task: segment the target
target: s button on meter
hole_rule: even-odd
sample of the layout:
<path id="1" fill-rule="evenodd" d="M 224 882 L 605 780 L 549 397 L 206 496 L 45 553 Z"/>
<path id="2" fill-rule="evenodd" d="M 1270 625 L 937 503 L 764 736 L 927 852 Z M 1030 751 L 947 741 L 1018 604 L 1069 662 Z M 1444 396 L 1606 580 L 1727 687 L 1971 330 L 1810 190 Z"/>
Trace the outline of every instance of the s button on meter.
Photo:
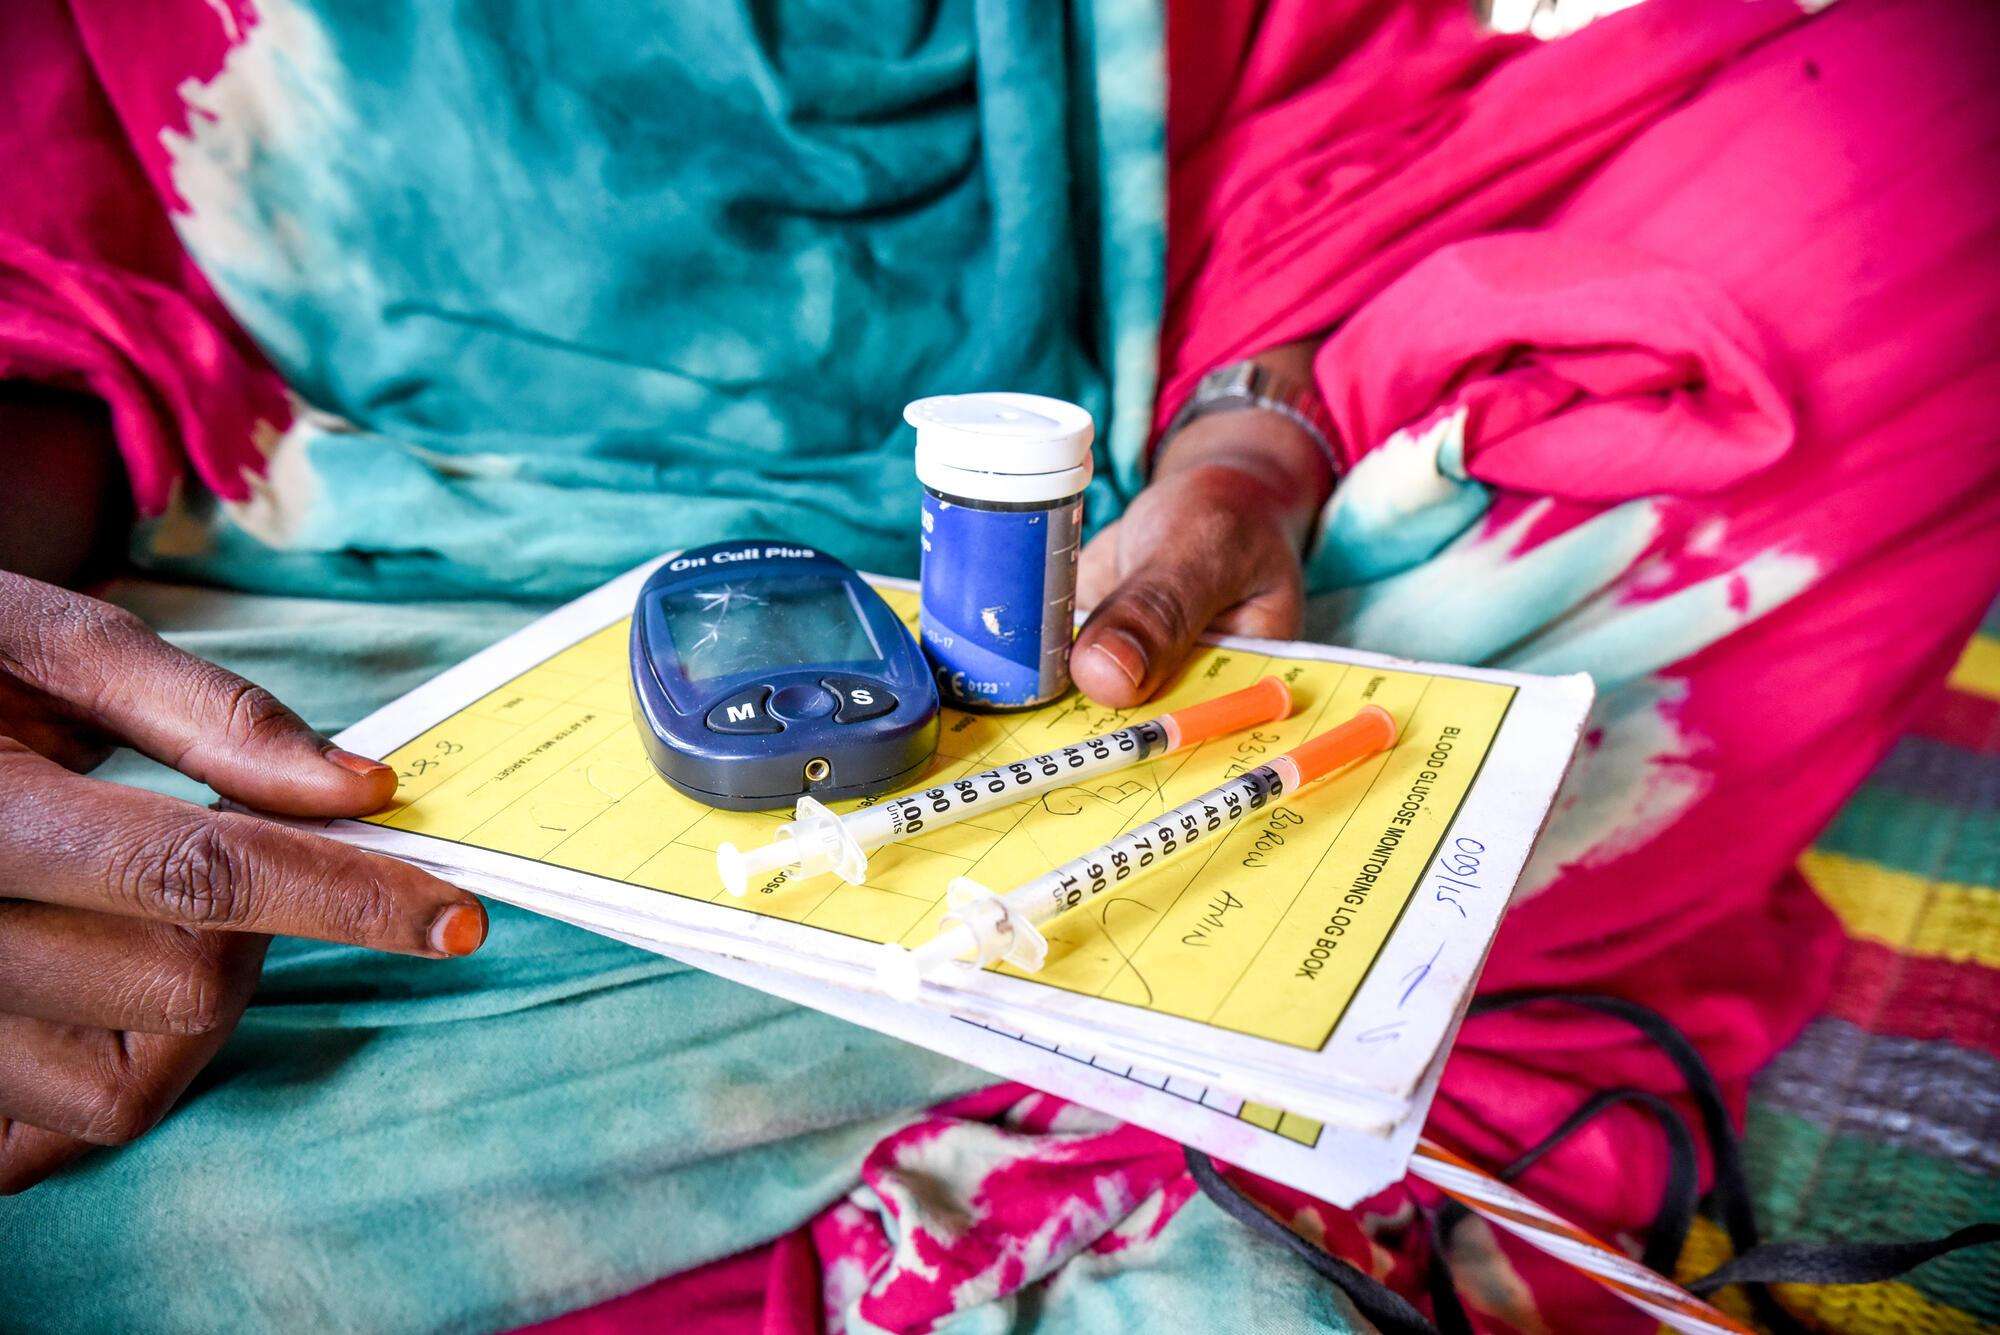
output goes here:
<path id="1" fill-rule="evenodd" d="M 821 685 L 839 700 L 833 717 L 837 723 L 861 722 L 889 713 L 897 707 L 898 699 L 882 683 L 859 677 L 833 676 L 822 679 Z"/>

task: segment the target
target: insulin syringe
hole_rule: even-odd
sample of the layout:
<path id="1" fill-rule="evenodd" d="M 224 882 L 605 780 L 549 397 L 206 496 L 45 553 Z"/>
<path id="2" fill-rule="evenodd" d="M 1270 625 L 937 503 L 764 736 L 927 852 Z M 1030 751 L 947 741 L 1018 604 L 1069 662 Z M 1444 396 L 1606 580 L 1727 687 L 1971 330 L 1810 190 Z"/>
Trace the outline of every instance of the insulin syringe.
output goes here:
<path id="1" fill-rule="evenodd" d="M 809 796 L 798 800 L 794 817 L 770 844 L 741 851 L 727 842 L 717 850 L 717 869 L 728 893 L 741 896 L 754 884 L 784 870 L 803 878 L 831 870 L 852 884 L 864 880 L 869 852 L 893 840 L 947 826 L 984 811 L 998 808 L 1224 735 L 1289 716 L 1292 706 L 1290 691 L 1280 678 L 1265 677 L 1248 687 L 1122 728 L 840 816 Z"/>
<path id="2" fill-rule="evenodd" d="M 878 985 L 896 999 L 915 1000 L 923 980 L 1003 960 L 1033 973 L 1043 965 L 1048 947 L 1040 925 L 1091 899 L 1118 890 L 1141 871 L 1186 854 L 1193 847 L 1224 836 L 1243 816 L 1392 745 L 1397 731 L 1392 715 L 1372 703 L 1343 723 L 1165 813 L 1139 825 L 1001 896 L 963 876 L 948 887 L 948 909 L 937 937 L 914 949 L 887 945 L 878 970 Z"/>

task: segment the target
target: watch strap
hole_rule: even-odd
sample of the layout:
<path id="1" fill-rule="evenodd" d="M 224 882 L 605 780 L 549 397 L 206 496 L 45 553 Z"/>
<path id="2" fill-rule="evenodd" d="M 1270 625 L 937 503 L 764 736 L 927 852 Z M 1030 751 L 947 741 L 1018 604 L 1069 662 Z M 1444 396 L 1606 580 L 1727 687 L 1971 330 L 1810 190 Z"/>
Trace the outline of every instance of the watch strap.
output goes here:
<path id="1" fill-rule="evenodd" d="M 1156 449 L 1163 449 L 1176 433 L 1195 420 L 1215 413 L 1246 409 L 1260 409 L 1281 414 L 1305 431 L 1318 445 L 1336 480 L 1343 470 L 1333 442 L 1337 434 L 1316 390 L 1275 372 L 1253 360 L 1246 359 L 1221 366 L 1203 375 L 1162 434 Z"/>

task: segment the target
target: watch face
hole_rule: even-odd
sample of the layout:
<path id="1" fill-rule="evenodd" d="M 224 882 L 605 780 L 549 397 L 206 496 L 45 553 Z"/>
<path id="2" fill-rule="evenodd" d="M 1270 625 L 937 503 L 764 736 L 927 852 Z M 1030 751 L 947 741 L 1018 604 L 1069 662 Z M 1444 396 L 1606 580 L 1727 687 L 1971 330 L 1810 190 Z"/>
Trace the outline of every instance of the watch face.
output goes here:
<path id="1" fill-rule="evenodd" d="M 1337 476 L 1341 467 L 1331 442 L 1336 434 L 1320 402 L 1315 386 L 1287 381 L 1256 362 L 1246 359 L 1206 372 L 1161 437 L 1162 443 L 1188 424 L 1211 413 L 1256 407 L 1284 415 L 1309 432 L 1316 440 Z"/>
<path id="2" fill-rule="evenodd" d="M 1241 361 L 1218 369 L 1202 379 L 1198 394 L 1199 398 L 1255 398 L 1262 368 L 1252 361 Z"/>
<path id="3" fill-rule="evenodd" d="M 1170 431 L 1209 413 L 1244 408 L 1259 408 L 1284 415 L 1312 434 L 1338 473 L 1338 462 L 1331 443 L 1335 433 L 1313 385 L 1292 382 L 1253 361 L 1245 360 L 1215 370 L 1202 378 Z"/>

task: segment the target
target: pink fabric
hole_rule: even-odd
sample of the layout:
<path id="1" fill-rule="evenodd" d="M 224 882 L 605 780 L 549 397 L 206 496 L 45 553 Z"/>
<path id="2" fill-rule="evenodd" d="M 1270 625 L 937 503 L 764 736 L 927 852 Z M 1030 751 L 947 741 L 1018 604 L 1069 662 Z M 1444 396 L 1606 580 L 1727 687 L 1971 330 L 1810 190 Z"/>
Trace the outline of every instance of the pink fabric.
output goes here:
<path id="1" fill-rule="evenodd" d="M 636 1291 L 520 1329 L 523 1335 L 621 1335 L 626 1331 L 699 1330 L 705 1335 L 822 1335 L 820 1279 L 813 1228 L 800 1228 L 771 1242 L 652 1283 Z"/>
<path id="2" fill-rule="evenodd" d="M 818 1294 L 809 1291 L 800 1302 L 779 1273 L 792 1258 L 812 1264 L 808 1235 L 802 1230 L 760 1246 L 660 1280 L 631 1293 L 521 1328 L 522 1335 L 618 1335 L 629 1330 L 696 1329 L 708 1335 L 817 1335 Z"/>
<path id="3" fill-rule="evenodd" d="M 1172 269 L 1162 418 L 1202 369 L 1264 346 L 1331 327 L 1316 372 L 1354 460 L 1402 428 L 1466 410 L 1466 468 L 1495 491 L 1482 531 L 1525 560 L 1632 497 L 1653 505 L 1658 529 L 1590 605 L 1609 627 L 1705 589 L 1736 619 L 1690 654 L 1642 669 L 1672 691 L 1663 713 L 1693 749 L 1651 758 L 1658 783 L 1691 782 L 1697 798 L 1637 839 L 1615 825 L 1514 908 L 1483 985 L 1613 991 L 1661 1008 L 1696 1041 L 1733 1096 L 1820 1003 L 1838 932 L 1791 868 L 1797 853 L 1894 735 L 1920 686 L 1938 677 L 2000 579 L 2000 388 L 1986 334 L 2000 308 L 2000 211 L 1991 189 L 1995 117 L 1961 51 L 1993 39 L 1995 19 L 1983 7 L 1847 0 L 1813 21 L 1786 4 L 1658 0 L 1549 47 L 1477 34 L 1459 4 L 1297 3 L 1205 6 L 1198 29 L 1176 8 Z M 968 1102 L 936 1111 L 876 1149 L 863 1173 L 883 1209 L 843 1201 L 812 1227 L 833 1313 L 853 1309 L 892 1328 L 921 1329 L 952 1310 L 954 1287 L 982 1275 L 1002 1294 L 1120 1231 L 1115 1214 L 1157 1231 L 1164 1212 L 1139 1203 L 1188 1193 L 1169 1147 L 1129 1127 L 1079 1139 L 1054 1133 L 1060 1105 L 1030 1101 L 1029 1113 Z M 1448 1071 L 1431 1130 L 1486 1162 L 1502 1162 L 1608 1084 L 1681 1091 L 1666 1059 L 1613 1020 L 1550 1008 L 1470 1021 Z M 1475 1224 L 1459 1233 L 1458 1272 L 1483 1330 L 1640 1329 L 1650 1324 L 1579 1276 Z M 1641 1114 L 1617 1111 L 1543 1161 L 1528 1187 L 1598 1229 L 1623 1237 L 1656 1209 L 1665 1169 L 1656 1133 Z M 1265 1200 L 1332 1249 L 1414 1294 L 1424 1252 L 1405 1186 L 1350 1214 L 1265 1187 Z M 944 1141 L 993 1168 L 951 1183 L 963 1215 L 898 1179 L 913 1153 Z M 1053 1258 L 1029 1246 L 1025 1231 L 1083 1201 L 1110 1202 L 1067 1233 Z M 1759 561 L 1796 560 L 1800 585 L 1770 599 Z M 1610 743 L 1589 738 L 1585 769 Z"/>
<path id="4" fill-rule="evenodd" d="M 62 0 L 9 0 L 0 64 L 8 122 L 35 126 L 35 134 L 0 134 L 0 177 L 17 186 L 0 193 L 0 379 L 30 380 L 93 393 L 107 402 L 141 512 L 161 512 L 190 461 L 204 485 L 226 499 L 243 499 L 264 462 L 257 442 L 280 431 L 291 415 L 280 381 L 227 315 L 172 233 L 160 199 L 132 147 L 157 158 L 160 129 L 185 123 L 186 111 L 174 97 L 171 119 L 153 119 L 129 137 L 106 98 Z M 170 90 L 184 77 L 212 73 L 224 52 L 211 25 L 148 22 L 142 13 L 126 33 L 132 52 L 111 53 L 138 76 L 121 86 Z"/>
<path id="5" fill-rule="evenodd" d="M 1819 1005 L 1833 957 L 1836 926 L 1791 870 L 1796 855 L 1890 742 L 1918 689 L 1941 674 L 2000 580 L 2000 383 L 1990 331 L 2000 314 L 2000 199 L 1993 187 L 2000 117 L 1970 50 L 1993 50 L 2000 16 L 1984 4 L 1843 0 L 1815 19 L 1782 2 L 1655 0 L 1550 45 L 1480 35 L 1459 3 L 1243 2 L 1218 27 L 1244 55 L 1236 68 L 1182 41 L 1174 55 L 1171 265 L 1162 421 L 1202 371 L 1234 356 L 1331 328 L 1315 367 L 1350 460 L 1362 460 L 1398 430 L 1466 410 L 1465 468 L 1495 494 L 1474 538 L 1499 545 L 1498 566 L 1535 560 L 1563 575 L 1557 543 L 1629 498 L 1647 497 L 1658 528 L 1565 629 L 1616 639 L 1665 694 L 1656 713 L 1687 745 L 1654 756 L 1633 805 L 1681 788 L 1695 796 L 1656 829 L 1614 821 L 1511 911 L 1482 986 L 1609 990 L 1659 1007 L 1691 1034 L 1737 1099 L 1751 1076 Z M 1502 1161 L 1607 1084 L 1679 1090 L 1673 1071 L 1620 1024 L 1554 1009 L 1471 1021 L 1449 1068 L 1432 1130 L 1487 1162 Z M 1656 1206 L 1664 1161 L 1642 1114 L 1618 1113 L 1543 1162 L 1529 1186 L 1599 1228 L 1630 1228 Z M 1647 664 L 1649 610 L 1713 601 L 1725 627 L 1685 656 Z M 1585 743 L 1582 787 L 1624 763 L 1601 731 Z"/>
<path id="6" fill-rule="evenodd" d="M 1447 405 L 1468 408 L 1468 457 L 1473 475 L 1499 488 L 1587 503 L 1663 493 L 1717 493 L 1774 464 L 1792 448 L 1797 434 L 1780 364 L 1763 334 L 1711 281 L 1614 242 L 1564 235 L 1556 245 L 1544 231 L 1476 237 L 1435 251 L 1346 323 L 1323 351 L 1330 410 L 1344 442 L 1377 441 Z"/>
<path id="7" fill-rule="evenodd" d="M 1234 357 L 1333 328 L 1439 244 L 1532 219 L 1618 148 L 1743 50 L 1802 19 L 1792 4 L 1653 0 L 1555 44 L 1491 36 L 1476 26 L 1470 7 L 1443 0 L 1233 1 L 1169 9 L 1169 289 L 1159 421 L 1164 422 L 1202 371 Z M 1240 50 L 1236 64 L 1216 52 Z"/>
<path id="8" fill-rule="evenodd" d="M 865 1160 L 857 1189 L 802 1229 L 769 1245 L 655 1282 L 621 1298 L 526 1329 L 528 1335 L 608 1335 L 617 1331 L 671 1328 L 806 1335 L 852 1328 L 926 1331 L 964 1308 L 968 1291 L 998 1302 L 1047 1279 L 1079 1256 L 1108 1257 L 1147 1246 L 1196 1192 L 1179 1144 L 1135 1127 L 1120 1125 L 1020 1084 L 1003 1084 L 938 1106 L 879 1143 Z M 1380 1218 L 1334 1209 L 1280 1184 L 1230 1170 L 1231 1179 L 1280 1217 L 1381 1280 L 1411 1289 L 1421 1282 L 1422 1246 L 1395 1249 L 1375 1240 L 1374 1231 L 1387 1231 L 1406 1244 L 1420 1236 L 1408 1209 Z M 986 1165 L 980 1172 L 940 1172 L 941 1165 L 962 1160 Z M 820 1286 L 806 1300 L 808 1277 Z"/>
<path id="9" fill-rule="evenodd" d="M 1523 895 L 1502 931 L 1484 986 L 1611 990 L 1660 1007 L 1694 1038 L 1733 1094 L 1818 1005 L 1836 942 L 1830 919 L 1789 868 L 1798 851 L 1892 737 L 1919 686 L 1938 676 L 2000 579 L 2000 398 L 1991 333 L 2000 316 L 1995 104 L 1969 51 L 1992 50 L 2000 17 L 1981 0 L 1843 0 L 1813 19 L 1785 0 L 1653 0 L 1551 45 L 1481 34 L 1463 0 L 1216 0 L 1170 6 L 1170 228 L 1161 421 L 1209 366 L 1293 338 L 1330 333 L 1315 368 L 1352 463 L 1402 429 L 1466 410 L 1466 468 L 1495 493 L 1476 535 L 1516 562 L 1548 555 L 1622 502 L 1651 504 L 1657 528 L 1597 593 L 1585 621 L 1648 641 L 1646 614 L 1710 589 L 1739 620 L 1686 655 L 1640 670 L 1666 690 L 1656 714 L 1687 746 L 1651 755 L 1634 803 L 1692 793 L 1657 829 L 1614 824 Z M 122 71 L 115 105 L 98 91 L 85 50 L 58 0 L 9 0 L 4 67 L 11 113 L 43 133 L 0 137 L 0 174 L 44 187 L 0 194 L 0 373 L 86 386 L 110 401 L 142 506 L 160 509 L 186 464 L 223 497 L 246 495 L 261 436 L 288 418 L 281 385 L 230 323 L 164 224 L 157 135 L 186 114 L 171 90 L 220 61 L 213 32 L 132 19 L 128 48 L 87 54 Z M 821 1308 L 915 1328 L 953 1310 L 968 1276 L 1010 1293 L 1075 1258 L 1146 1245 L 1191 1192 L 1174 1146 L 1133 1128 L 1085 1125 L 1060 1101 L 1008 1086 L 923 1115 L 868 1156 L 859 1191 L 784 1241 L 555 1324 L 604 1330 L 674 1322 L 686 1312 L 769 1331 L 817 1328 Z M 1551 1010 L 1471 1021 L 1448 1070 L 1432 1131 L 1486 1163 L 1501 1162 L 1608 1083 L 1680 1089 L 1665 1061 L 1612 1021 Z M 1602 1231 L 1629 1230 L 1654 1210 L 1664 1171 L 1655 1132 L 1640 1114 L 1614 1113 L 1538 1166 L 1527 1187 Z M 1633 1319 L 1583 1280 L 1500 1243 L 1476 1292 L 1490 1329 L 1605 1329 Z M 1406 1189 L 1347 1213 L 1262 1187 L 1278 1211 L 1368 1270 L 1412 1288 L 1423 1256 Z M 916 1176 L 926 1155 L 962 1166 L 942 1183 L 978 1226 L 937 1213 L 939 1184 Z M 1607 729 L 1586 740 L 1583 788 L 1620 758 Z M 1759 584 L 1773 560 L 1797 562 L 1805 583 L 1773 601 Z"/>

